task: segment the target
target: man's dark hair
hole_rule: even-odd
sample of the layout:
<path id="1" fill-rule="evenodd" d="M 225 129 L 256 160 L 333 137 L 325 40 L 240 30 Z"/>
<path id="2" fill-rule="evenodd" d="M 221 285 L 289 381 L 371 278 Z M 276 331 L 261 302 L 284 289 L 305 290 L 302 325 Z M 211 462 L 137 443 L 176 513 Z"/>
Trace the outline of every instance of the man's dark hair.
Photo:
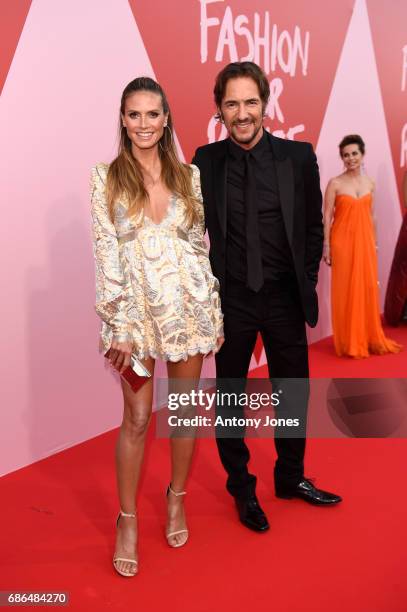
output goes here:
<path id="1" fill-rule="evenodd" d="M 355 134 L 351 134 L 344 137 L 341 141 L 339 145 L 339 149 L 340 155 L 342 158 L 342 154 L 343 148 L 349 145 L 353 144 L 357 145 L 362 155 L 366 154 L 365 153 L 365 144 L 363 140 L 360 135 Z"/>
<path id="2" fill-rule="evenodd" d="M 257 85 L 264 112 L 268 102 L 270 94 L 270 88 L 268 80 L 262 69 L 256 64 L 252 62 L 246 61 L 244 62 L 236 62 L 230 63 L 220 71 L 216 78 L 214 89 L 214 97 L 217 108 L 220 109 L 222 101 L 224 97 L 227 84 L 230 79 L 242 77 L 250 77 Z M 218 111 L 216 118 L 220 119 L 220 114 Z"/>

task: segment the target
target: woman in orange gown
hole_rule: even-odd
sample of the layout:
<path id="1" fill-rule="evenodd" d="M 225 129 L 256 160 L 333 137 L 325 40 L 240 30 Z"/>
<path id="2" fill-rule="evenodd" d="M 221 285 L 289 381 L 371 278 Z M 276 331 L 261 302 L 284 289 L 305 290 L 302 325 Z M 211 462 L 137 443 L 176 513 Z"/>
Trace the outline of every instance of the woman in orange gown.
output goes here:
<path id="1" fill-rule="evenodd" d="M 367 357 L 371 354 L 395 353 L 400 351 L 401 346 L 385 337 L 381 323 L 379 305 L 379 290 L 377 266 L 377 244 L 373 210 L 374 181 L 361 172 L 365 148 L 362 138 L 358 135 L 349 135 L 342 140 L 339 146 L 340 154 L 346 170 L 340 175 L 330 180 L 326 190 L 324 216 L 324 247 L 323 260 L 332 267 L 332 321 L 335 350 L 338 356 L 346 355 L 357 358 Z"/>

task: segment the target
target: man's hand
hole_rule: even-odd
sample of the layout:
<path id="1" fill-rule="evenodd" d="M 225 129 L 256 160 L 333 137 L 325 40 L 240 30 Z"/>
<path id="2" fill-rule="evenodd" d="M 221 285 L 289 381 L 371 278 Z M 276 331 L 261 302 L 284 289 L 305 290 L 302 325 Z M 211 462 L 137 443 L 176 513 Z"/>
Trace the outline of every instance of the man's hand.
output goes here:
<path id="1" fill-rule="evenodd" d="M 222 346 L 225 340 L 224 336 L 219 336 L 217 339 L 216 344 L 217 344 L 216 348 L 211 351 L 205 355 L 205 359 L 206 358 L 210 356 L 215 356 L 216 353 L 218 353 Z"/>

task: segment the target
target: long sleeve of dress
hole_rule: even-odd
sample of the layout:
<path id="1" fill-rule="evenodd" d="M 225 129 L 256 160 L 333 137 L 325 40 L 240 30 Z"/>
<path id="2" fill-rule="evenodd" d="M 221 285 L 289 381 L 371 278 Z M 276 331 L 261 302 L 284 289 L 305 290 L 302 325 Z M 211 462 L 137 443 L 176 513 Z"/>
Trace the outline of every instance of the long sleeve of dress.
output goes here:
<path id="1" fill-rule="evenodd" d="M 213 275 L 208 254 L 208 248 L 204 238 L 205 232 L 204 212 L 200 181 L 200 173 L 198 167 L 194 165 L 192 167 L 193 171 L 192 180 L 194 194 L 200 203 L 198 210 L 199 220 L 188 230 L 188 238 L 191 245 L 198 258 L 207 280 L 212 302 L 212 318 L 217 337 L 223 336 L 223 315 L 220 302 L 219 289 L 220 288 L 218 279 Z"/>
<path id="2" fill-rule="evenodd" d="M 105 185 L 107 173 L 107 165 L 99 164 L 91 171 L 91 196 L 93 227 L 93 247 L 96 271 L 96 304 L 95 309 L 100 318 L 112 329 L 114 338 L 120 341 L 131 340 L 131 328 L 128 317 L 129 297 L 131 293 L 131 288 L 123 273 L 122 267 L 120 263 L 118 242 L 115 227 L 109 217 L 105 193 Z"/>

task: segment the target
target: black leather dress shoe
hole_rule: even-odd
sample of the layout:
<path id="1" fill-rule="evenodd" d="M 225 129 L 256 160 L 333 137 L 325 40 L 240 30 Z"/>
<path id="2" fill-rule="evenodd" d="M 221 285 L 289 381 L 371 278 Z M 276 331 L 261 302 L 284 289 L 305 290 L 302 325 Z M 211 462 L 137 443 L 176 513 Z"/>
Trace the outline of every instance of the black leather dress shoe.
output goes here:
<path id="1" fill-rule="evenodd" d="M 342 501 L 341 496 L 318 489 L 314 486 L 310 480 L 304 478 L 294 489 L 276 486 L 276 496 L 285 499 L 290 499 L 294 497 L 300 498 L 314 505 L 331 505 L 336 504 Z"/>
<path id="2" fill-rule="evenodd" d="M 241 499 L 235 498 L 235 501 L 241 523 L 250 529 L 259 532 L 263 532 L 269 529 L 269 524 L 267 518 L 259 504 L 256 496 L 254 495 L 246 499 Z"/>

